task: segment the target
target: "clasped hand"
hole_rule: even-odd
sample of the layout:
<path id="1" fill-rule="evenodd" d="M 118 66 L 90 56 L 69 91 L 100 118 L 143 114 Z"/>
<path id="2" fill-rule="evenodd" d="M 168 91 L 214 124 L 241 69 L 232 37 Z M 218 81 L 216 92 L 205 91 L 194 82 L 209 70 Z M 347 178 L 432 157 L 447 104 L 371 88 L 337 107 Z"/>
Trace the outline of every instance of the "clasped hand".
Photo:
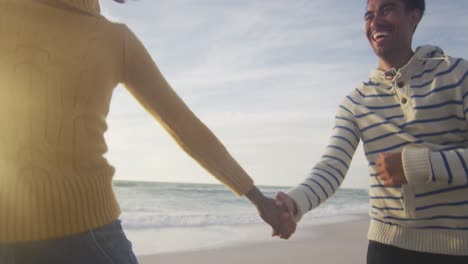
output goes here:
<path id="1" fill-rule="evenodd" d="M 277 236 L 283 239 L 288 239 L 295 231 L 297 225 L 294 218 L 295 212 L 295 207 L 293 201 L 284 193 L 280 192 L 275 195 L 275 200 L 271 198 L 265 197 L 262 202 L 258 204 L 257 208 L 262 219 L 272 227 L 272 236 Z"/>

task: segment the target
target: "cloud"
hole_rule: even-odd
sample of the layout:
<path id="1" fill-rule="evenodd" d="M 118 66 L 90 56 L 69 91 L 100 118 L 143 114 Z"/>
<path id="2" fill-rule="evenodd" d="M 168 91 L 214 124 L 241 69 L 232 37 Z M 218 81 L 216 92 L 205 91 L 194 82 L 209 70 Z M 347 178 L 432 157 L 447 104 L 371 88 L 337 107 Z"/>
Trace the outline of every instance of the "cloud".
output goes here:
<path id="1" fill-rule="evenodd" d="M 242 0 L 234 1 L 147 0 L 131 1 L 125 5 L 115 5 L 102 0 L 103 13 L 110 18 L 125 22 L 141 38 L 169 82 L 192 109 L 220 138 L 240 162 L 260 184 L 292 185 L 299 182 L 319 158 L 327 142 L 336 108 L 344 96 L 361 81 L 366 80 L 369 71 L 377 65 L 377 61 L 364 36 L 363 21 L 365 2 L 335 0 L 321 1 L 302 0 L 288 1 L 279 0 L 261 1 Z M 209 177 L 198 177 L 203 171 L 175 145 L 169 137 L 144 111 L 127 92 L 120 88 L 115 91 L 109 121 L 111 132 L 107 135 L 111 151 L 109 155 L 122 169 L 122 175 L 136 174 L 143 178 L 158 171 L 170 174 L 157 180 L 175 178 L 188 181 L 205 181 Z M 468 7 L 466 0 L 453 0 L 448 4 L 442 1 L 428 2 L 428 11 L 416 34 L 415 44 L 433 43 L 441 46 L 451 55 L 466 56 L 468 37 L 466 30 L 468 19 L 463 13 Z M 347 186 L 367 186 L 366 162 L 360 149 L 349 173 L 359 175 L 348 180 Z"/>
<path id="2" fill-rule="evenodd" d="M 465 11 L 468 7 L 468 2 L 461 0 L 455 0 L 448 3 L 441 1 L 434 1 L 427 3 L 427 11 L 423 18 L 415 36 L 417 45 L 428 44 L 436 45 L 443 48 L 447 55 L 459 57 L 465 57 L 468 52 L 468 36 L 467 32 L 468 18 L 465 14 Z"/>
<path id="3" fill-rule="evenodd" d="M 200 2 L 196 5 L 183 1 L 167 2 L 163 1 L 156 3 L 147 1 L 135 4 L 140 5 L 137 12 L 130 15 L 115 14 L 129 20 L 130 25 L 141 38 L 176 91 L 187 101 L 194 111 L 220 138 L 243 164 L 255 174 L 273 175 L 270 179 L 257 177 L 260 182 L 281 184 L 286 183 L 275 176 L 275 171 L 289 172 L 302 179 L 312 164 L 310 157 L 318 158 L 330 131 L 336 106 L 346 92 L 354 87 L 357 74 L 355 62 L 343 60 L 338 65 L 335 61 L 343 58 L 341 49 L 354 46 L 361 37 L 360 27 L 355 23 L 344 23 L 338 14 L 328 17 L 324 23 L 319 18 L 321 12 L 333 13 L 323 9 L 326 5 L 317 2 L 296 1 L 285 4 L 279 1 Z M 180 152 L 160 129 L 152 129 L 152 120 L 143 113 L 126 92 L 118 89 L 114 97 L 110 120 L 111 134 L 108 143 L 123 152 L 111 152 L 110 156 L 121 164 L 125 156 L 123 151 L 142 153 L 153 156 L 151 149 L 167 153 Z M 168 154 L 157 158 L 163 165 L 179 163 L 180 154 Z M 170 173 L 181 176 L 181 169 Z M 278 167 L 269 166 L 273 160 Z"/>

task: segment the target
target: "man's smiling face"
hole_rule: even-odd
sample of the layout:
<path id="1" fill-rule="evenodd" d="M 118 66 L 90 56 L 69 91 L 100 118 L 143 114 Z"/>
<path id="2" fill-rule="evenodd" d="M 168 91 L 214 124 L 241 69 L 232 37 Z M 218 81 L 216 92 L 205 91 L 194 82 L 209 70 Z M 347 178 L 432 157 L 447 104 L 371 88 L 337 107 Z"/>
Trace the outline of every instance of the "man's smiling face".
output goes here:
<path id="1" fill-rule="evenodd" d="M 407 9 L 403 0 L 368 0 L 367 10 L 364 17 L 365 21 L 365 30 L 367 38 L 371 46 L 378 57 L 382 59 L 388 59 L 403 53 L 411 49 L 412 39 L 415 29 L 419 21 L 420 17 L 417 9 L 410 11 Z"/>

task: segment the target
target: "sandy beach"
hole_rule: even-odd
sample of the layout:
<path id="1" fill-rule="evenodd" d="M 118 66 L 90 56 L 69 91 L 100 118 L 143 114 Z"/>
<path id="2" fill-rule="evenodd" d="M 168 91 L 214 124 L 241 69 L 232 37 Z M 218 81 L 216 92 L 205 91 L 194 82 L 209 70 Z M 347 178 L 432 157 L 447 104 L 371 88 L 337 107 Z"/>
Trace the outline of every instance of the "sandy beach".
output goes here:
<path id="1" fill-rule="evenodd" d="M 365 263 L 367 244 L 367 229 L 369 221 L 365 215 L 360 215 L 350 221 L 327 223 L 325 219 L 322 224 L 306 225 L 299 225 L 295 235 L 289 240 L 270 239 L 263 241 L 254 240 L 253 242 L 201 250 L 167 253 L 144 256 L 139 256 L 140 264 L 165 263 L 177 264 L 188 263 L 202 263 L 206 264 L 217 263 L 229 264 L 246 263 L 261 263 L 276 264 L 292 263 L 296 264 L 307 263 L 333 264 L 344 263 Z"/>

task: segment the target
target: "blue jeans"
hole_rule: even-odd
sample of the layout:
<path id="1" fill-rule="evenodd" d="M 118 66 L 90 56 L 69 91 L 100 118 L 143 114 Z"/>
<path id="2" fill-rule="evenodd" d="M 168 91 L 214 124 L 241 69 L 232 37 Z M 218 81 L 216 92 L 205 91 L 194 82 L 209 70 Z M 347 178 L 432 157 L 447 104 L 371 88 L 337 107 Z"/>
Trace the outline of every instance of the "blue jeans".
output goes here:
<path id="1" fill-rule="evenodd" d="M 131 243 L 127 239 L 121 227 L 120 220 L 117 220 L 112 223 L 90 231 L 83 233 L 62 238 L 49 240 L 25 242 L 13 243 L 0 243 L 0 263 L 3 264 L 137 264 L 138 262 L 132 250 Z"/>

